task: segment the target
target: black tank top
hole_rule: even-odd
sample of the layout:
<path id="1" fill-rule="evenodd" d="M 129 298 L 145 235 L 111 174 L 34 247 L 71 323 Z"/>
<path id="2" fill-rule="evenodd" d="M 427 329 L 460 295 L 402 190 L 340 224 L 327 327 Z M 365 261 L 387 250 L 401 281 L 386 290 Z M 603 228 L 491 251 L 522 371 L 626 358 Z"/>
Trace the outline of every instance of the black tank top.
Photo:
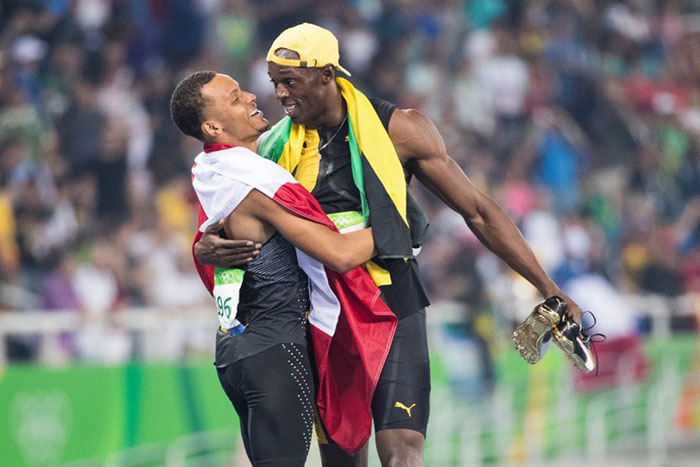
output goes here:
<path id="1" fill-rule="evenodd" d="M 348 143 L 348 120 L 342 123 L 341 127 L 323 128 L 318 130 L 320 140 L 319 145 L 321 157 L 319 164 L 319 172 L 315 186 L 312 193 L 326 213 L 334 213 L 348 211 L 361 211 L 361 198 L 352 176 L 351 162 Z M 381 99 L 369 98 L 384 127 L 388 131 L 389 121 L 397 106 Z"/>
<path id="2" fill-rule="evenodd" d="M 361 211 L 361 198 L 352 176 L 351 160 L 348 142 L 348 124 L 347 120 L 339 127 L 319 129 L 319 145 L 321 158 L 319 164 L 319 173 L 312 193 L 326 214 L 348 211 Z M 394 313 L 400 318 L 410 315 L 430 304 L 419 277 L 418 266 L 416 260 L 390 259 L 381 260 L 375 259 L 376 264 L 390 271 L 392 278 L 392 285 L 380 287 L 383 299 Z M 387 132 L 390 119 L 397 106 L 389 102 L 376 98 L 368 98 Z"/>
<path id="3" fill-rule="evenodd" d="M 306 346 L 306 314 L 309 309 L 308 278 L 298 265 L 295 247 L 277 232 L 262 246 L 258 256 L 248 264 L 242 283 L 236 318 L 247 327 L 241 335 L 233 336 L 219 332 L 217 336 L 215 363 L 216 367 L 222 367 L 244 358 L 254 355 L 273 346 L 284 343 L 295 343 Z"/>

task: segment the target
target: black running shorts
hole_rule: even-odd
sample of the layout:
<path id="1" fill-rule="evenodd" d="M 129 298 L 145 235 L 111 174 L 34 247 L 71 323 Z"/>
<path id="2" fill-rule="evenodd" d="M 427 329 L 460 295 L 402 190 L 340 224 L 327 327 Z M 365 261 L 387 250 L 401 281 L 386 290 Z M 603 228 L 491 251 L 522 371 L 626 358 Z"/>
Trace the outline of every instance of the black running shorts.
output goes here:
<path id="1" fill-rule="evenodd" d="M 425 308 L 399 320 L 395 336 L 372 400 L 372 412 L 376 431 L 388 429 L 409 429 L 420 432 L 425 436 L 429 417 L 430 377 L 429 355 L 427 341 Z"/>
<path id="2" fill-rule="evenodd" d="M 222 368 L 217 368 L 220 383 L 238 414 L 245 448 L 249 459 L 254 466 L 295 466 L 304 467 L 312 437 L 313 411 L 315 398 L 314 387 L 308 354 L 305 346 L 291 343 L 278 345 Z"/>

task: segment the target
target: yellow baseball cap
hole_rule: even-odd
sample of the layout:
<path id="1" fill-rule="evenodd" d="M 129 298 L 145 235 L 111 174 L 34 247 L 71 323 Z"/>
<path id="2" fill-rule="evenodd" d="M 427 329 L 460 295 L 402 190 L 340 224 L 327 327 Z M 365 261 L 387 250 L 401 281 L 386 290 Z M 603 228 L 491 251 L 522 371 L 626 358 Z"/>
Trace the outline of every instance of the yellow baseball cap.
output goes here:
<path id="1" fill-rule="evenodd" d="M 339 49 L 337 39 L 331 31 L 310 23 L 303 23 L 287 29 L 275 39 L 268 52 L 266 60 L 280 65 L 305 68 L 310 67 L 322 67 L 328 64 L 336 66 L 338 70 L 351 77 L 351 74 L 339 64 Z M 280 49 L 287 49 L 298 53 L 301 59 L 287 59 L 276 56 L 275 52 Z"/>

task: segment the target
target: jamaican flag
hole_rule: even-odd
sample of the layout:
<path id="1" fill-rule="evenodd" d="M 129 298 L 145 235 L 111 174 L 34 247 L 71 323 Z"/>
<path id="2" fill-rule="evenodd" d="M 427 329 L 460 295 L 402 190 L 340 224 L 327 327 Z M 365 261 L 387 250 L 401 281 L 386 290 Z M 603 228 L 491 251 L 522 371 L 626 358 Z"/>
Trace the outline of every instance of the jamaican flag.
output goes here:
<path id="1" fill-rule="evenodd" d="M 366 226 L 372 226 L 376 250 L 380 259 L 413 257 L 412 245 L 407 216 L 407 187 L 402 166 L 387 132 L 368 98 L 344 78 L 336 78 L 347 107 L 347 115 L 349 122 L 349 143 L 353 180 L 361 195 L 362 212 Z M 293 174 L 302 185 L 311 191 L 316 181 L 318 173 L 317 149 L 319 140 L 318 132 L 293 123 L 289 117 L 285 117 L 270 130 L 260 145 L 258 152 L 262 156 L 275 162 Z"/>

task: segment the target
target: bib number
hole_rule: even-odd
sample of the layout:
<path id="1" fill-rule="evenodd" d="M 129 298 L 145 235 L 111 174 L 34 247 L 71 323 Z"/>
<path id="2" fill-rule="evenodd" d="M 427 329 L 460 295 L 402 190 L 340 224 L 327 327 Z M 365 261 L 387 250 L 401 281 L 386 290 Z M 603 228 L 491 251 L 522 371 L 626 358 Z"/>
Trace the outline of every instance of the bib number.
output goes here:
<path id="1" fill-rule="evenodd" d="M 228 297 L 224 299 L 223 297 L 219 295 L 216 300 L 217 302 L 217 309 L 218 313 L 217 313 L 219 317 L 225 317 L 227 320 L 231 318 L 232 311 L 229 303 L 234 297 Z"/>
<path id="2" fill-rule="evenodd" d="M 220 324 L 222 328 L 230 332 L 237 329 L 242 331 L 243 326 L 236 318 L 237 309 L 238 305 L 241 286 L 243 281 L 244 271 L 240 269 L 215 268 L 214 286 L 213 293 L 215 299 L 216 309 Z"/>

